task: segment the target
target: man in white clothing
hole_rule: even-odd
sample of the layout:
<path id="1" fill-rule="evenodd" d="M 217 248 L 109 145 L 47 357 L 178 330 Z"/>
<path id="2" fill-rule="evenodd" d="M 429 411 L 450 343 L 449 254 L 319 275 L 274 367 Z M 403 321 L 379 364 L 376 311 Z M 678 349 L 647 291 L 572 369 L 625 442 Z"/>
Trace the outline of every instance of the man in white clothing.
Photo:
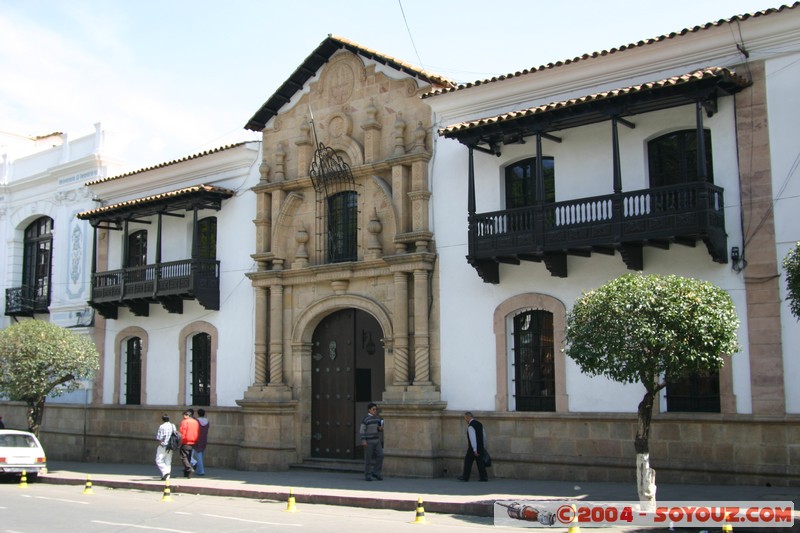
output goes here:
<path id="1" fill-rule="evenodd" d="M 156 455 L 156 464 L 160 471 L 162 480 L 169 479 L 171 471 L 172 451 L 166 448 L 172 434 L 175 429 L 174 425 L 170 422 L 170 418 L 166 413 L 162 415 L 162 423 L 159 427 L 157 433 L 156 438 L 159 442 Z"/>

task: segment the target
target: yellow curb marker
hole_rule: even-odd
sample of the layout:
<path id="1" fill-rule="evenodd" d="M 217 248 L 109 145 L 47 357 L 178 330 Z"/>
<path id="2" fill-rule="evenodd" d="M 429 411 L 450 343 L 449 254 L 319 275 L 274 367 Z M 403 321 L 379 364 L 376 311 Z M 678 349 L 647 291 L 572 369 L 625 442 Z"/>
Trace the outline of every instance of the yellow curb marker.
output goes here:
<path id="1" fill-rule="evenodd" d="M 165 484 L 163 492 L 161 501 L 164 502 L 169 502 L 173 501 L 171 494 L 171 492 L 169 483 L 169 479 L 168 478 L 165 480 Z"/>
<path id="2" fill-rule="evenodd" d="M 287 505 L 287 509 L 286 507 L 285 512 L 297 512 L 296 503 L 296 502 L 295 498 L 293 494 L 293 491 L 290 487 L 289 491 L 289 495 Z"/>
<path id="3" fill-rule="evenodd" d="M 419 497 L 417 503 L 415 520 L 411 523 L 418 524 L 426 524 L 427 522 L 425 517 L 425 513 L 423 505 L 423 501 L 421 497 Z"/>
<path id="4" fill-rule="evenodd" d="M 27 478 L 27 474 L 25 470 L 23 470 L 20 479 L 19 488 L 26 488 L 28 487 Z"/>
<path id="5" fill-rule="evenodd" d="M 82 494 L 94 494 L 93 491 L 91 479 L 89 474 L 87 474 L 85 486 L 84 491 L 83 489 Z"/>

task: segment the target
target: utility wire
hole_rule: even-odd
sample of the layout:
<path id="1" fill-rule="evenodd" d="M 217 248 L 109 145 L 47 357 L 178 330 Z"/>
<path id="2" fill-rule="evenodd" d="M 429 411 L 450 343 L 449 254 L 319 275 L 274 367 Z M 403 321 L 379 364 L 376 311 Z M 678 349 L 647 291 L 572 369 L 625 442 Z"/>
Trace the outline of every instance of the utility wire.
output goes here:
<path id="1" fill-rule="evenodd" d="M 401 0 L 398 0 L 398 4 L 400 8 L 403 19 L 411 42 L 413 48 L 420 66 L 422 70 L 426 70 L 418 52 L 409 26 L 404 11 Z"/>

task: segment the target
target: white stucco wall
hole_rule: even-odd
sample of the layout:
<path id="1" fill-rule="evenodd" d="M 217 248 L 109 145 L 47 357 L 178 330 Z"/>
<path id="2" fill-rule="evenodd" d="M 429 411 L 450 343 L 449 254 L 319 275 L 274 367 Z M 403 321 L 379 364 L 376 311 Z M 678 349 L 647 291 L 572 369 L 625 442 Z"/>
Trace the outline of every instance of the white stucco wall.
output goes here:
<path id="1" fill-rule="evenodd" d="M 800 52 L 788 53 L 766 63 L 769 132 L 772 169 L 772 189 L 774 204 L 776 253 L 779 264 L 781 298 L 783 302 L 781 310 L 781 327 L 787 413 L 800 413 L 800 387 L 795 386 L 800 380 L 800 324 L 797 317 L 791 314 L 786 298 L 785 273 L 782 268 L 782 263 L 787 254 L 800 240 L 800 138 L 797 134 L 797 128 L 800 123 L 800 94 L 797 90 L 797 83 L 800 78 Z"/>
<path id="2" fill-rule="evenodd" d="M 194 300 L 184 301 L 182 314 L 170 314 L 158 304 L 149 305 L 149 317 L 136 317 L 127 308 L 121 307 L 117 320 L 106 320 L 105 369 L 103 381 L 103 403 L 119 403 L 125 391 L 119 383 L 115 397 L 116 366 L 124 362 L 124 350 L 115 346 L 119 333 L 130 327 L 139 327 L 147 331 L 148 343 L 146 369 L 143 384 L 148 405 L 190 405 L 190 389 L 183 398 L 178 398 L 181 379 L 188 383 L 187 375 L 180 375 L 180 333 L 188 325 L 199 322 L 208 322 L 217 330 L 216 379 L 211 385 L 218 406 L 235 406 L 253 380 L 254 306 L 253 288 L 245 274 L 255 268 L 251 255 L 256 231 L 251 219 L 256 211 L 255 196 L 249 189 L 259 181 L 258 164 L 260 157 L 258 148 L 251 148 L 247 154 L 239 157 L 255 163 L 216 173 L 195 173 L 198 164 L 211 168 L 214 157 L 228 157 L 213 154 L 185 165 L 179 164 L 163 172 L 161 189 L 174 190 L 202 183 L 236 191 L 232 198 L 224 200 L 220 211 L 206 210 L 198 212 L 198 220 L 210 216 L 217 217 L 217 257 L 220 262 L 220 311 L 208 310 Z M 187 211 L 184 218 L 162 217 L 162 262 L 191 258 L 193 214 Z M 123 233 L 114 231 L 109 236 L 109 271 L 121 267 Z M 130 224 L 129 232 L 143 228 L 148 231 L 148 264 L 155 263 L 157 226 L 154 216 L 151 225 Z M 124 183 L 107 185 L 117 188 L 116 196 L 107 191 L 108 203 L 125 200 L 132 195 Z M 123 355 L 120 361 L 115 360 L 117 352 Z M 135 178 L 121 178 L 121 182 Z M 163 181 L 171 184 L 164 188 Z M 186 180 L 180 179 L 183 172 Z"/>

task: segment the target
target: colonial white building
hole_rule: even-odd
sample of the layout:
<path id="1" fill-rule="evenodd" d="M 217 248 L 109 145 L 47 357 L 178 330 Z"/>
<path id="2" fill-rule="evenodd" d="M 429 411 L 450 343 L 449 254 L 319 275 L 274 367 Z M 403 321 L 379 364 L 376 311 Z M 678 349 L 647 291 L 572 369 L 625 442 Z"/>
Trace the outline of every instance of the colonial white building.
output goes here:
<path id="1" fill-rule="evenodd" d="M 563 353 L 566 313 L 582 293 L 630 271 L 688 276 L 710 281 L 731 294 L 741 321 L 739 336 L 742 352 L 733 356 L 717 377 L 670 384 L 661 396 L 651 442 L 651 459 L 662 480 L 768 480 L 775 483 L 797 483 L 800 465 L 797 445 L 800 363 L 796 356 L 800 327 L 787 306 L 780 262 L 800 236 L 797 125 L 800 114 L 796 85 L 800 75 L 800 6 L 795 6 L 727 19 L 656 38 L 426 95 L 440 129 L 432 173 L 434 222 L 441 272 L 440 304 L 442 397 L 450 410 L 479 409 L 489 430 L 498 474 L 540 477 L 585 475 L 597 479 L 626 478 L 634 455 L 632 417 L 645 391 L 640 385 L 625 386 L 583 374 Z"/>
<path id="2" fill-rule="evenodd" d="M 61 132 L 33 137 L 0 133 L 2 160 L 0 168 L 0 229 L 4 244 L 0 253 L 0 276 L 4 288 L 2 328 L 22 320 L 45 320 L 72 329 L 77 333 L 92 335 L 95 314 L 87 302 L 90 295 L 90 271 L 91 229 L 88 224 L 75 218 L 76 213 L 95 206 L 91 192 L 83 186 L 89 181 L 105 177 L 120 166 L 115 136 L 96 123 L 93 133 L 73 139 Z M 88 403 L 87 390 L 59 398 L 60 402 Z M 16 413 L 6 413 L 5 424 L 24 427 L 24 415 L 17 419 Z"/>

